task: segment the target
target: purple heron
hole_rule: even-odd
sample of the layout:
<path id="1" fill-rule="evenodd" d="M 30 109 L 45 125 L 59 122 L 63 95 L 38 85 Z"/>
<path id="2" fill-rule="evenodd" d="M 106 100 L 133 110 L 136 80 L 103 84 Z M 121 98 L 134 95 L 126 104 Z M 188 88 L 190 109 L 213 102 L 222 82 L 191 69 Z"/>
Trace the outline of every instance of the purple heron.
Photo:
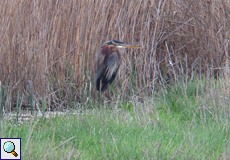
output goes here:
<path id="1" fill-rule="evenodd" d="M 141 47 L 136 47 L 129 44 L 126 44 L 122 42 L 115 40 L 112 40 L 105 42 L 100 48 L 97 53 L 96 60 L 96 90 L 100 91 L 102 92 L 106 90 L 113 81 L 115 78 L 120 66 L 121 62 L 121 56 L 119 48 L 139 48 Z M 111 99 L 110 96 L 109 91 L 108 89 L 108 93 L 109 99 Z"/>

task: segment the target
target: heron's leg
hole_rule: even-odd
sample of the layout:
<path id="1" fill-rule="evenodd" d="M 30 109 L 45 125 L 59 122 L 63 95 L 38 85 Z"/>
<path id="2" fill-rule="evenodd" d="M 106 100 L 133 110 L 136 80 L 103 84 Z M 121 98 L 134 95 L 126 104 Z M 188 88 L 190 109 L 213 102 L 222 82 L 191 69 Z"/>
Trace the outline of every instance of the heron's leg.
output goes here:
<path id="1" fill-rule="evenodd" d="M 95 98 L 96 104 L 100 106 L 101 102 L 101 90 L 100 85 L 101 87 L 101 83 L 100 81 L 99 90 L 96 90 L 95 88 Z"/>
<path id="2" fill-rule="evenodd" d="M 99 90 L 97 94 L 98 94 L 98 96 L 97 98 L 100 102 L 101 98 L 101 91 Z"/>
<path id="3" fill-rule="evenodd" d="M 111 100 L 110 91 L 109 84 L 108 82 L 107 86 L 108 98 L 110 102 Z"/>

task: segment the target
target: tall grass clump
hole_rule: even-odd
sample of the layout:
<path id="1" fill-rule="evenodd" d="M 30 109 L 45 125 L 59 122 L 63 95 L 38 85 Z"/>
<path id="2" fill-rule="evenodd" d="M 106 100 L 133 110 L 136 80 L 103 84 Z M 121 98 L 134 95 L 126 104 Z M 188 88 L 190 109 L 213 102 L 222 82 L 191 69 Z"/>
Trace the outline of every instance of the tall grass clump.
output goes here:
<path id="1" fill-rule="evenodd" d="M 32 107 L 39 102 L 46 102 L 48 107 L 65 107 L 74 101 L 83 102 L 94 97 L 94 59 L 96 51 L 103 42 L 113 38 L 142 47 L 140 51 L 130 50 L 123 54 L 123 63 L 118 75 L 119 82 L 115 81 L 112 95 L 115 97 L 118 93 L 125 98 L 131 95 L 146 96 L 153 96 L 157 86 L 167 86 L 172 81 L 178 83 L 182 78 L 186 83 L 195 76 L 199 78 L 203 76 L 217 78 L 222 75 L 223 82 L 228 86 L 229 74 L 228 68 L 229 40 L 230 5 L 228 0 L 216 1 L 172 0 L 133 0 L 129 1 L 119 0 L 58 0 L 42 0 L 38 1 L 30 0 L 15 1 L 3 0 L 0 3 L 0 57 L 1 105 L 5 103 L 10 107 L 26 104 Z M 7 99 L 2 93 L 4 87 L 7 88 Z M 209 93 L 215 96 L 215 92 Z"/>

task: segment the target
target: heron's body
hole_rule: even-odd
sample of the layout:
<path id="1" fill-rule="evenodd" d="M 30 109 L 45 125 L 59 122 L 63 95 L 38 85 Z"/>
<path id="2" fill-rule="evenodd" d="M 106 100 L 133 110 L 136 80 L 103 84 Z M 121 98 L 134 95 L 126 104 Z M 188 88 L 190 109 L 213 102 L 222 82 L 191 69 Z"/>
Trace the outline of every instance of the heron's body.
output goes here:
<path id="1" fill-rule="evenodd" d="M 100 48 L 97 53 L 96 60 L 96 89 L 100 91 L 104 91 L 107 89 L 108 85 L 112 83 L 115 78 L 120 66 L 121 62 L 121 56 L 119 48 L 138 48 L 140 47 L 135 47 L 131 45 L 127 44 L 125 44 L 122 42 L 114 40 L 110 41 L 108 41 L 103 44 Z"/>

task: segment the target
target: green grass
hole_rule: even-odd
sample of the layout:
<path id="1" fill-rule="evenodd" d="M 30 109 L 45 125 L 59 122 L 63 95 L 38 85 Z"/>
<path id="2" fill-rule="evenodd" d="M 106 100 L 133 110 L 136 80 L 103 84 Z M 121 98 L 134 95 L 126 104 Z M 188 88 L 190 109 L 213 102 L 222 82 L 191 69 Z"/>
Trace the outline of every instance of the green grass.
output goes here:
<path id="1" fill-rule="evenodd" d="M 156 91 L 155 96 L 146 98 L 140 102 L 139 97 L 130 97 L 131 101 L 126 101 L 118 100 L 118 103 L 107 105 L 105 104 L 99 108 L 95 108 L 91 102 L 89 109 L 82 109 L 80 114 L 70 114 L 48 119 L 44 118 L 29 121 L 22 125 L 17 125 L 5 120 L 1 122 L 1 137 L 18 137 L 22 138 L 22 155 L 23 159 L 227 159 L 229 154 L 229 128 L 227 103 L 223 101 L 227 101 L 225 93 L 224 81 L 220 80 L 218 81 L 214 80 L 204 81 L 192 80 L 186 85 L 182 82 L 172 86 L 169 88 Z"/>
<path id="2" fill-rule="evenodd" d="M 178 115 L 169 115 L 165 112 L 160 113 L 158 121 L 154 115 L 149 115 L 146 120 L 131 116 L 129 112 L 124 110 L 117 114 L 110 110 L 98 110 L 95 114 L 89 115 L 85 114 L 79 115 L 73 115 L 58 117 L 51 119 L 40 119 L 26 123 L 22 126 L 12 125 L 6 122 L 1 123 L 5 126 L 2 132 L 2 137 L 18 137 L 22 138 L 22 155 L 23 159 L 68 159 L 66 158 L 74 159 L 78 158 L 83 159 L 167 159 L 177 158 L 175 159 L 219 159 L 227 149 L 229 126 L 222 124 L 218 124 L 215 120 L 211 120 L 204 125 L 191 121 L 181 121 Z M 73 136 L 77 136 L 60 146 L 64 142 Z M 57 146 L 59 147 L 53 151 Z"/>

